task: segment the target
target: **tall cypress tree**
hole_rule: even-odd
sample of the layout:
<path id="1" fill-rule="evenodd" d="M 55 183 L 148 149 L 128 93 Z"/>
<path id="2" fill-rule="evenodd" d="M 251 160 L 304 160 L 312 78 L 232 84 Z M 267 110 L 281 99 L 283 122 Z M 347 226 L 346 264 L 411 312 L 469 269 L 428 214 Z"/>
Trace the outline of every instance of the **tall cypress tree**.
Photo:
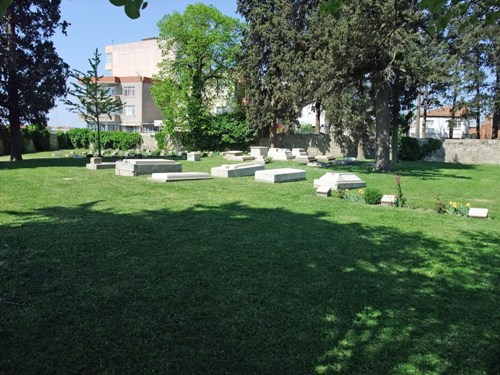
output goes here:
<path id="1" fill-rule="evenodd" d="M 275 146 L 276 129 L 278 122 L 293 123 L 299 116 L 303 104 L 305 72 L 304 64 L 306 48 L 304 42 L 303 33 L 307 25 L 307 13 L 315 7 L 316 1 L 284 0 L 273 0 L 264 2 L 256 0 L 238 0 L 238 12 L 244 16 L 248 24 L 248 28 L 244 36 L 242 58 L 240 68 L 246 84 L 247 110 L 249 124 L 263 136 L 269 136 L 271 146 Z"/>
<path id="2" fill-rule="evenodd" d="M 4 13 L 1 24 L 0 55 L 2 62 L 0 66 L 0 119 L 9 123 L 11 140 L 11 160 L 22 160 L 22 154 L 20 130 L 21 123 L 34 123 L 42 126 L 47 124 L 47 115 L 50 109 L 54 107 L 56 98 L 64 95 L 66 91 L 66 80 L 68 76 L 68 66 L 58 55 L 51 39 L 57 29 L 61 28 L 64 33 L 68 23 L 60 21 L 60 0 L 16 0 Z"/>

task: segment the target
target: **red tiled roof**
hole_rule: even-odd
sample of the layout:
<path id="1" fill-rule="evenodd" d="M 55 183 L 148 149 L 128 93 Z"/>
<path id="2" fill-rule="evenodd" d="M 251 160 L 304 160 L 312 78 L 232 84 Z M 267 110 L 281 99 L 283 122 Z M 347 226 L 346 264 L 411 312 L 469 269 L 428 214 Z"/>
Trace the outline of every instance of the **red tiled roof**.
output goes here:
<path id="1" fill-rule="evenodd" d="M 427 113 L 427 117 L 452 117 L 451 111 L 452 107 L 450 106 L 443 106 L 443 107 L 432 110 Z M 462 109 L 457 109 L 455 113 L 455 117 L 463 117 L 468 116 L 469 112 L 468 108 L 460 108 Z"/>

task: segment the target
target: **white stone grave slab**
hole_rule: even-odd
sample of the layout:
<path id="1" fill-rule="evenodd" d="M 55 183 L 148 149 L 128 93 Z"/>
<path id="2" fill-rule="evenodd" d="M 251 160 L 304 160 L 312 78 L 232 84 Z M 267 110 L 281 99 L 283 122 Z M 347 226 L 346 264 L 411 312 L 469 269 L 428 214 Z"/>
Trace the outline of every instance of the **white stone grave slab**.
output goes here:
<path id="1" fill-rule="evenodd" d="M 188 153 L 187 154 L 187 161 L 200 161 L 201 159 L 201 153 L 199 152 L 190 152 Z"/>
<path id="2" fill-rule="evenodd" d="M 322 197 L 327 197 L 331 196 L 331 189 L 329 186 L 323 185 L 321 186 L 319 186 L 316 191 L 317 196 Z"/>
<path id="3" fill-rule="evenodd" d="M 335 160 L 335 157 L 332 155 L 317 155 L 316 158 L 319 161 L 326 162 L 330 162 Z"/>
<path id="4" fill-rule="evenodd" d="M 489 210 L 486 208 L 470 208 L 468 214 L 469 217 L 478 218 L 484 218 L 484 219 L 488 217 Z"/>
<path id="5" fill-rule="evenodd" d="M 392 206 L 396 204 L 396 196 L 394 195 L 383 195 L 383 196 L 381 200 L 381 205 L 386 206 Z"/>
<path id="6" fill-rule="evenodd" d="M 211 179 L 212 177 L 208 173 L 196 172 L 172 172 L 170 173 L 153 173 L 149 180 L 153 182 L 170 182 L 179 181 L 200 180 Z"/>
<path id="7" fill-rule="evenodd" d="M 272 183 L 276 183 L 306 180 L 306 172 L 305 170 L 290 168 L 280 168 L 282 169 L 260 170 L 255 172 L 255 181 L 262 182 Z"/>
<path id="8" fill-rule="evenodd" d="M 237 156 L 243 156 L 243 151 L 235 150 L 231 150 L 233 151 L 227 151 L 223 153 L 224 157 L 225 158 L 229 160 L 234 157 Z"/>
<path id="9" fill-rule="evenodd" d="M 279 148 L 270 148 L 268 152 L 268 156 L 273 158 L 273 160 L 287 160 L 294 159 L 295 157 L 289 149 Z"/>
<path id="10" fill-rule="evenodd" d="M 313 186 L 316 188 L 323 185 L 331 187 L 332 190 L 345 189 L 354 189 L 366 187 L 366 183 L 353 173 L 333 173 L 329 172 L 324 175 L 320 178 L 314 180 Z"/>
<path id="11" fill-rule="evenodd" d="M 178 163 L 173 160 L 163 159 L 127 159 L 125 160 L 116 162 L 115 174 L 121 176 L 137 176 L 147 174 L 157 173 L 180 172 L 182 171 L 182 165 Z"/>
<path id="12" fill-rule="evenodd" d="M 102 162 L 102 158 L 100 157 L 93 157 L 91 158 L 90 159 L 90 163 L 87 163 L 86 166 L 87 169 L 96 170 L 107 169 L 111 169 L 115 168 L 116 164 L 115 162 Z"/>
<path id="13" fill-rule="evenodd" d="M 215 177 L 228 178 L 246 176 L 250 176 L 254 175 L 256 171 L 263 170 L 266 168 L 263 164 L 255 163 L 243 163 L 241 164 L 224 164 L 218 167 L 211 168 L 211 175 Z"/>
<path id="14" fill-rule="evenodd" d="M 257 159 L 263 159 L 268 156 L 269 147 L 261 146 L 250 146 L 250 155 L 256 158 Z"/>

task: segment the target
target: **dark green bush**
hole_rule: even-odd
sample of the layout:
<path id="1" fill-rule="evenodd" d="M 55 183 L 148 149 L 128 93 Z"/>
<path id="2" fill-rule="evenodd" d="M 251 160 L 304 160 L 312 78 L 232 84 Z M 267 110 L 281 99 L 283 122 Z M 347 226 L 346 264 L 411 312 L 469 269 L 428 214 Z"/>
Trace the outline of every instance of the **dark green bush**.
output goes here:
<path id="1" fill-rule="evenodd" d="M 165 142 L 167 135 L 163 130 L 162 131 L 155 133 L 155 138 L 157 142 L 158 149 L 160 149 L 160 150 L 165 148 Z"/>
<path id="2" fill-rule="evenodd" d="M 91 136 L 92 132 L 90 129 L 86 128 L 73 128 L 68 131 L 68 135 L 71 142 L 74 148 L 89 148 L 89 147 L 91 140 Z"/>
<path id="3" fill-rule="evenodd" d="M 442 147 L 442 142 L 440 139 L 432 138 L 428 138 L 421 146 L 421 158 L 423 158 L 430 154 L 432 152 Z"/>
<path id="4" fill-rule="evenodd" d="M 46 151 L 50 150 L 50 134 L 48 130 L 43 126 L 35 125 L 31 124 L 21 130 L 26 140 L 32 140 L 35 147 L 36 151 Z"/>
<path id="5" fill-rule="evenodd" d="M 376 204 L 380 204 L 383 195 L 382 195 L 381 191 L 375 188 L 366 188 L 364 193 L 364 197 L 365 203 L 374 205 Z"/>
<path id="6" fill-rule="evenodd" d="M 5 151 L 5 155 L 10 153 L 10 130 L 7 126 L 3 125 L 0 124 L 0 141 L 3 145 L 3 150 Z"/>
<path id="7" fill-rule="evenodd" d="M 416 161 L 421 159 L 421 152 L 420 145 L 418 139 L 410 137 L 401 137 L 399 141 L 399 157 L 401 160 L 412 161 Z"/>
<path id="8" fill-rule="evenodd" d="M 215 151 L 222 151 L 228 149 L 246 149 L 249 145 L 255 141 L 255 134 L 249 127 L 246 122 L 244 114 L 234 113 L 236 114 L 224 114 L 215 116 L 212 121 L 211 133 L 221 138 L 221 148 L 204 148 Z"/>
<path id="9" fill-rule="evenodd" d="M 132 149 L 139 148 L 142 142 L 142 136 L 138 133 L 129 133 L 117 131 L 100 131 L 101 149 L 110 149 L 127 150 Z M 98 135 L 97 131 L 91 132 L 91 141 L 96 149 L 97 147 L 97 141 Z"/>
<path id="10" fill-rule="evenodd" d="M 72 148 L 72 145 L 69 137 L 67 133 L 62 131 L 56 131 L 56 135 L 59 149 L 68 149 Z"/>

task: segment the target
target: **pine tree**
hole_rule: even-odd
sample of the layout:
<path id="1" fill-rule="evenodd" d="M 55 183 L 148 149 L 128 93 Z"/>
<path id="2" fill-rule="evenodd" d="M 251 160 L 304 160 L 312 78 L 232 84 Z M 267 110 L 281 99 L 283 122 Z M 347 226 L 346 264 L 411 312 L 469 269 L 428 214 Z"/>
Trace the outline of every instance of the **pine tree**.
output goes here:
<path id="1" fill-rule="evenodd" d="M 85 73 L 75 69 L 70 75 L 77 82 L 71 82 L 71 88 L 67 91 L 76 100 L 66 99 L 65 103 L 68 107 L 70 111 L 77 113 L 83 118 L 88 125 L 96 125 L 98 134 L 98 154 L 101 158 L 100 125 L 100 117 L 107 116 L 111 119 L 111 114 L 122 110 L 123 104 L 119 97 L 113 97 L 108 92 L 98 81 L 103 77 L 98 75 L 98 67 L 101 61 L 97 47 L 93 57 L 89 59 L 90 69 Z"/>
<path id="2" fill-rule="evenodd" d="M 4 13 L 1 24 L 0 55 L 2 62 L 0 66 L 0 119 L 9 123 L 11 140 L 11 160 L 22 160 L 21 138 L 20 131 L 21 123 L 33 123 L 44 127 L 47 122 L 47 114 L 55 105 L 55 99 L 66 94 L 66 80 L 68 76 L 68 67 L 58 55 L 51 39 L 57 29 L 65 30 L 68 24 L 60 20 L 60 14 L 59 10 L 60 0 L 16 0 Z"/>

